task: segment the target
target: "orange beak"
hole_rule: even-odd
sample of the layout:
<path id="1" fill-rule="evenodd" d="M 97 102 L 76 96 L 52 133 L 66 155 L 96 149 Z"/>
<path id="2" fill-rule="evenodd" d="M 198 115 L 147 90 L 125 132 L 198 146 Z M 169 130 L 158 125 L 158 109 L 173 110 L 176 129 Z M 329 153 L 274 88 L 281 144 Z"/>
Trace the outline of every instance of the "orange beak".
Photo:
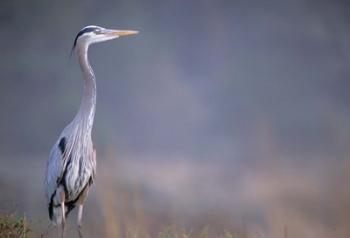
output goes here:
<path id="1" fill-rule="evenodd" d="M 138 31 L 130 30 L 109 30 L 111 31 L 107 33 L 110 34 L 119 36 L 123 36 L 134 35 L 139 33 Z"/>

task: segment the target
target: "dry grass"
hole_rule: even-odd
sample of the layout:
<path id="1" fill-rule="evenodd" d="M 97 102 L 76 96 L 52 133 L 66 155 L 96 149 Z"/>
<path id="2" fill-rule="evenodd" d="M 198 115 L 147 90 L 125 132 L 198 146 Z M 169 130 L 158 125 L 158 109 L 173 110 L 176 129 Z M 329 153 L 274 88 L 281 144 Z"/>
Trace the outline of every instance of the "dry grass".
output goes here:
<path id="1" fill-rule="evenodd" d="M 28 224 L 27 220 L 25 216 L 21 217 L 17 217 L 14 215 L 1 215 L 0 213 L 0 237 L 3 238 L 26 238 L 30 232 L 31 231 Z"/>
<path id="2" fill-rule="evenodd" d="M 241 237 L 243 236 L 238 236 L 236 232 L 225 230 L 214 233 L 216 234 L 211 234 L 210 230 L 208 226 L 206 226 L 201 229 L 197 231 L 184 231 L 186 230 L 178 231 L 174 230 L 170 228 L 166 228 L 162 231 L 159 233 L 158 238 L 208 238 L 212 237 L 223 238 L 236 238 Z"/>
<path id="3" fill-rule="evenodd" d="M 178 228 L 175 226 L 168 225 L 161 229 L 155 237 L 150 234 L 145 232 L 139 232 L 137 229 L 133 231 L 131 230 L 126 231 L 124 235 L 117 234 L 116 237 L 135 238 L 195 238 L 208 238 L 212 237 L 221 238 L 236 238 L 243 237 L 237 233 L 227 230 L 217 232 L 210 230 L 209 226 L 206 226 L 200 229 L 196 230 L 189 230 Z M 25 216 L 19 217 L 14 215 L 2 214 L 0 217 L 0 238 L 18 238 L 39 237 L 43 238 L 48 237 L 48 234 L 41 233 L 40 235 L 37 235 L 36 232 L 31 230 L 29 222 Z"/>
<path id="4" fill-rule="evenodd" d="M 349 180 L 349 162 L 335 164 L 331 161 L 323 166 L 299 166 L 262 163 L 242 170 L 225 170 L 212 164 L 184 162 L 163 162 L 159 160 L 155 162 L 137 162 L 131 159 L 115 160 L 116 156 L 110 155 L 101 160 L 97 180 L 87 200 L 83 218 L 83 229 L 84 237 L 143 238 L 211 238 L 220 238 L 313 237 L 324 238 L 329 237 L 346 238 L 350 235 L 349 223 L 350 191 L 343 181 Z M 32 164 L 31 170 L 17 166 L 18 162 L 0 167 L 0 201 L 2 205 L 0 210 L 9 214 L 15 210 L 20 214 L 24 213 L 31 219 L 29 237 L 40 237 L 41 232 L 45 232 L 44 237 L 59 237 L 60 227 L 48 227 L 48 217 L 46 203 L 41 182 L 44 163 Z M 23 231 L 23 221 L 13 216 L 6 216 L 5 225 L 19 232 Z M 77 237 L 76 224 L 76 209 L 68 218 L 68 237 Z M 12 236 L 0 234 L 0 237 L 24 237 L 21 232 Z M 0 228 L 4 234 L 6 228 Z"/>

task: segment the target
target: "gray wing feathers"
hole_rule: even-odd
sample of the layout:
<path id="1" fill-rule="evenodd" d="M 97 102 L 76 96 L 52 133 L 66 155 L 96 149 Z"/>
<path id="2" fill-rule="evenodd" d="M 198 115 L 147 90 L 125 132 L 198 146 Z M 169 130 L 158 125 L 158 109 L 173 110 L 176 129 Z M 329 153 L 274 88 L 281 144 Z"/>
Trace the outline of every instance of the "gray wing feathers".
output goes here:
<path id="1" fill-rule="evenodd" d="M 52 149 L 50 153 L 49 158 L 47 165 L 45 184 L 45 191 L 47 199 L 48 203 L 49 202 L 53 193 L 54 193 L 57 188 L 58 182 L 61 178 L 65 169 L 66 164 L 67 160 L 62 158 L 62 154 L 58 146 L 59 141 L 57 141 Z"/>
<path id="2" fill-rule="evenodd" d="M 66 189 L 70 191 L 69 198 L 74 199 L 76 195 L 78 195 L 83 187 L 79 185 L 85 185 L 89 180 L 91 176 L 94 181 L 96 170 L 96 153 L 92 146 L 91 137 L 83 143 L 74 143 L 77 141 L 84 141 L 82 140 L 77 140 L 78 136 L 73 136 L 66 133 L 62 133 L 52 149 L 48 160 L 45 183 L 45 186 L 47 201 L 50 202 L 52 196 L 59 185 L 66 169 L 69 165 L 70 173 L 66 174 L 67 185 Z M 60 143 L 64 138 L 64 149 Z M 71 164 L 67 165 L 69 160 L 71 160 Z"/>

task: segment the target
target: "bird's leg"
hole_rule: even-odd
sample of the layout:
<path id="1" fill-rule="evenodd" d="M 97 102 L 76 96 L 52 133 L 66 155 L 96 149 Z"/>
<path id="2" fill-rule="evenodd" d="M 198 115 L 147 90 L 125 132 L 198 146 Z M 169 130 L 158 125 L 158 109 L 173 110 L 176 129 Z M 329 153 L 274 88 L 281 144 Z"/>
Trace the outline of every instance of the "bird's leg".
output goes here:
<path id="1" fill-rule="evenodd" d="M 61 203 L 62 215 L 62 238 L 66 237 L 65 236 L 66 221 L 65 220 L 65 206 L 64 202 Z"/>
<path id="2" fill-rule="evenodd" d="M 83 237 L 82 232 L 82 218 L 84 202 L 85 202 L 88 192 L 89 188 L 89 184 L 87 184 L 79 197 L 78 202 L 79 205 L 78 210 L 78 214 L 77 221 L 79 236 L 81 238 Z"/>
<path id="3" fill-rule="evenodd" d="M 77 221 L 78 229 L 79 237 L 82 238 L 83 238 L 82 230 L 81 226 L 82 228 L 82 218 L 83 208 L 83 204 L 79 204 L 78 211 L 78 216 Z"/>
<path id="4" fill-rule="evenodd" d="M 62 191 L 60 195 L 61 195 L 61 206 L 62 212 L 61 210 L 62 214 L 62 238 L 66 237 L 65 236 L 66 221 L 65 216 L 65 193 Z"/>
<path id="5" fill-rule="evenodd" d="M 82 218 L 83 208 L 83 204 L 79 204 L 78 211 L 77 224 L 79 229 L 81 228 L 82 224 Z"/>

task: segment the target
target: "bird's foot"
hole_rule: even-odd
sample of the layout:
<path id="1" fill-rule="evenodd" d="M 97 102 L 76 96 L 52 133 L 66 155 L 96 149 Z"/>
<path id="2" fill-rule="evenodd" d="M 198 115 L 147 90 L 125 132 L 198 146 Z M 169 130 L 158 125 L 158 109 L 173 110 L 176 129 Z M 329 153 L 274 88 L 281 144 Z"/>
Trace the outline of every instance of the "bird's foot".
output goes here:
<path id="1" fill-rule="evenodd" d="M 79 223 L 77 228 L 78 230 L 79 238 L 83 238 L 82 225 L 80 224 Z"/>

